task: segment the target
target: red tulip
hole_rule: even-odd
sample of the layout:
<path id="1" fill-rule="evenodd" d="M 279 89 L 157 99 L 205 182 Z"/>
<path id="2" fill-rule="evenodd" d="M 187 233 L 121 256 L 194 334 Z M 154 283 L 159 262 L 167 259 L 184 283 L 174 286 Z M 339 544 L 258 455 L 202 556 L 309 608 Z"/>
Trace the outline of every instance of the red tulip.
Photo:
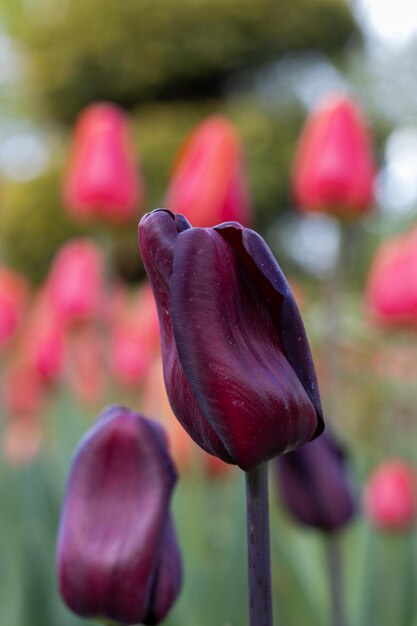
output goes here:
<path id="1" fill-rule="evenodd" d="M 383 241 L 375 256 L 370 269 L 366 290 L 366 299 L 368 308 L 376 317 L 380 321 L 387 324 L 400 324 L 417 325 L 417 228 L 408 233 Z"/>
<path id="2" fill-rule="evenodd" d="M 0 267 L 0 347 L 14 334 L 22 320 L 27 303 L 28 287 L 24 278 L 8 268 L 4 267 Z"/>
<path id="3" fill-rule="evenodd" d="M 355 102 L 346 95 L 334 95 L 326 99 L 310 116 L 301 135 L 293 165 L 292 182 L 295 199 L 301 210 L 308 212 L 322 212 L 333 213 L 339 216 L 351 217 L 362 214 L 369 208 L 373 199 L 373 184 L 375 169 L 370 140 L 363 115 Z"/>
<path id="4" fill-rule="evenodd" d="M 175 164 L 166 199 L 167 206 L 174 212 L 180 212 L 196 226 L 212 226 L 218 223 L 237 220 L 247 226 L 251 221 L 251 212 L 246 184 L 241 143 L 235 128 L 227 119 L 220 116 L 214 116 L 207 119 L 190 134 L 180 149 Z"/>
<path id="5" fill-rule="evenodd" d="M 143 193 L 143 184 L 135 165 L 129 126 L 127 118 L 121 109 L 109 103 L 98 103 L 90 106 L 82 112 L 77 122 L 72 150 L 64 185 L 64 201 L 71 214 L 79 218 L 95 218 L 118 222 L 129 220 L 137 216 Z"/>
<path id="6" fill-rule="evenodd" d="M 54 260 L 48 280 L 47 289 L 53 311 L 62 321 L 71 321 L 78 318 L 90 318 L 97 313 L 102 303 L 103 289 L 103 260 L 100 248 L 91 240 L 79 238 L 71 240 L 62 247 Z"/>
<path id="7" fill-rule="evenodd" d="M 385 530 L 406 530 L 412 526 L 416 518 L 417 510 L 416 474 L 413 467 L 407 462 L 402 460 L 391 460 L 382 464 L 372 473 L 365 487 L 363 497 L 364 510 L 369 520 L 378 528 Z"/>

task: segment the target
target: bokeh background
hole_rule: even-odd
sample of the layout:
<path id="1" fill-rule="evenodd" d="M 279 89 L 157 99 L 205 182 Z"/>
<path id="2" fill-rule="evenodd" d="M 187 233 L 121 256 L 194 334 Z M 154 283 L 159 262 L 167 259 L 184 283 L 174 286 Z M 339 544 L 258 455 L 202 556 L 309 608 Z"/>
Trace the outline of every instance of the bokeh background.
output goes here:
<path id="1" fill-rule="evenodd" d="M 382 534 L 363 517 L 360 505 L 362 487 L 372 469 L 385 459 L 401 457 L 417 466 L 416 385 L 417 343 L 414 329 L 382 330 L 367 312 L 363 295 L 370 263 L 380 241 L 393 234 L 404 232 L 415 223 L 417 212 L 417 16 L 407 0 L 295 0 L 279 2 L 268 0 L 123 0 L 0 0 L 0 262 L 25 279 L 23 317 L 29 318 L 60 246 L 75 236 L 91 237 L 105 254 L 107 268 L 106 307 L 91 325 L 78 325 L 71 331 L 63 374 L 40 391 L 28 372 L 12 373 L 21 340 L 17 334 L 0 347 L 2 402 L 0 478 L 0 625 L 7 626 L 75 626 L 84 622 L 69 613 L 59 598 L 55 578 L 55 539 L 65 480 L 75 444 L 107 403 L 125 403 L 165 422 L 172 435 L 181 478 L 174 499 L 174 511 L 184 558 L 185 580 L 181 597 L 165 624 L 173 626 L 239 626 L 246 623 L 245 525 L 243 476 L 236 470 L 209 461 L 173 425 L 163 393 L 157 344 L 141 378 L 127 382 L 112 369 L 111 340 L 114 319 L 127 308 L 150 326 L 154 318 L 143 286 L 144 272 L 137 246 L 137 220 L 124 226 L 76 223 L 63 208 L 61 187 L 75 120 L 86 105 L 106 99 L 127 110 L 133 127 L 135 156 L 146 184 L 146 198 L 136 216 L 163 204 L 175 155 L 188 131 L 212 113 L 223 113 L 236 125 L 243 142 L 256 229 L 265 237 L 292 282 L 312 344 L 325 405 L 335 429 L 349 453 L 359 509 L 357 519 L 343 532 L 344 578 L 350 624 L 358 626 L 417 626 L 416 538 L 414 529 Z M 339 220 L 327 215 L 302 215 L 294 206 L 289 181 L 295 146 L 308 111 L 334 90 L 352 93 L 365 111 L 372 129 L 377 170 L 374 208 L 350 233 L 337 341 L 338 377 L 331 376 L 328 367 L 327 289 L 342 244 Z M 282 506 L 274 480 L 271 484 L 271 526 L 276 624 L 329 625 L 325 559 L 321 534 L 295 525 Z"/>

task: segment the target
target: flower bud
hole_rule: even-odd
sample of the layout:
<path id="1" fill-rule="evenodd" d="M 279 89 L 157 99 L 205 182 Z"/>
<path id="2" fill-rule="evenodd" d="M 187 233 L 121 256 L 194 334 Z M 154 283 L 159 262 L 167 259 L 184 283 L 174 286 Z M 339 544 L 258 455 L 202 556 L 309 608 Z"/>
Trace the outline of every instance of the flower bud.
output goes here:
<path id="1" fill-rule="evenodd" d="M 70 322 L 76 319 L 92 318 L 97 313 L 102 301 L 103 287 L 103 260 L 100 248 L 91 240 L 79 238 L 67 242 L 59 251 L 53 262 L 48 280 L 47 289 L 52 309 L 59 319 Z"/>
<path id="2" fill-rule="evenodd" d="M 299 523 L 329 532 L 342 527 L 351 520 L 355 511 L 354 500 L 344 452 L 327 429 L 318 439 L 296 450 L 283 455 L 276 460 L 276 468 L 283 501 L 289 511 Z"/>
<path id="3" fill-rule="evenodd" d="M 365 514 L 372 524 L 381 530 L 400 531 L 409 529 L 415 522 L 417 510 L 416 474 L 413 467 L 407 461 L 397 460 L 391 460 L 382 464 L 373 471 L 365 486 L 363 494 L 363 503 Z"/>
<path id="4" fill-rule="evenodd" d="M 375 255 L 369 273 L 366 288 L 366 301 L 368 309 L 378 322 L 389 325 L 404 325 L 417 326 L 417 282 L 416 278 L 417 266 L 417 228 L 408 233 L 388 239 L 382 243 Z"/>
<path id="5" fill-rule="evenodd" d="M 159 315 L 165 383 L 173 412 L 196 443 L 208 452 L 247 471 L 285 451 L 293 449 L 317 436 L 323 429 L 322 412 L 314 368 L 301 317 L 287 282 L 264 240 L 253 231 L 231 222 L 211 228 L 192 228 L 185 218 L 165 210 L 157 210 L 143 217 L 139 226 L 139 239 L 146 270 L 153 288 Z"/>
<path id="6" fill-rule="evenodd" d="M 373 183 L 375 172 L 375 166 L 365 120 L 356 103 L 347 94 L 328 96 L 310 116 L 300 138 L 293 165 L 292 182 L 295 199 L 301 210 L 307 212 L 322 212 L 333 213 L 341 217 L 352 217 L 363 214 L 371 205 L 373 198 Z"/>
<path id="7" fill-rule="evenodd" d="M 77 122 L 69 164 L 64 185 L 64 201 L 70 213 L 77 218 L 94 218 L 117 222 L 129 220 L 137 215 L 139 205 L 142 201 L 143 185 L 135 166 L 128 122 L 122 110 L 116 106 L 108 103 L 98 103 L 90 106 L 82 112 Z"/>
<path id="8" fill-rule="evenodd" d="M 247 225 L 251 222 L 251 211 L 246 183 L 241 142 L 237 132 L 229 120 L 221 116 L 213 116 L 208 118 L 189 135 L 180 149 L 174 167 L 166 199 L 167 206 L 174 212 L 180 212 L 195 225 L 203 227 L 212 226 L 221 222 L 235 220 Z"/>
<path id="9" fill-rule="evenodd" d="M 80 443 L 73 460 L 60 522 L 57 560 L 60 591 L 67 605 L 76 613 L 82 616 L 107 619 L 122 624 L 156 624 L 162 621 L 178 595 L 181 582 L 181 562 L 169 510 L 169 502 L 176 479 L 176 472 L 169 456 L 163 431 L 157 424 L 121 407 L 112 407 L 106 410 Z"/>

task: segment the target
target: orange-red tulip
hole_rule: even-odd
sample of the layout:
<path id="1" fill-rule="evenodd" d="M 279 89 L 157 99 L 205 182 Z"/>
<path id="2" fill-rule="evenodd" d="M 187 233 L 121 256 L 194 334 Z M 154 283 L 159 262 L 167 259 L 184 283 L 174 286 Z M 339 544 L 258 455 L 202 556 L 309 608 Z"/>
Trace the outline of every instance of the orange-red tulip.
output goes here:
<path id="1" fill-rule="evenodd" d="M 77 218 L 94 218 L 117 222 L 123 222 L 138 216 L 138 210 L 143 198 L 143 182 L 134 161 L 131 135 L 127 117 L 119 107 L 108 103 L 99 103 L 90 106 L 82 112 L 77 122 L 69 164 L 64 184 L 64 201 L 70 213 Z"/>
<path id="2" fill-rule="evenodd" d="M 238 221 L 245 225 L 251 225 L 251 211 L 246 184 L 241 142 L 237 132 L 229 120 L 221 116 L 212 116 L 199 125 L 186 139 L 177 156 L 167 194 L 166 204 L 172 211 L 181 213 L 196 226 L 206 227 L 227 221 Z"/>
<path id="3" fill-rule="evenodd" d="M 301 210 L 308 212 L 325 212 L 347 217 L 351 217 L 362 214 L 370 207 L 373 199 L 373 184 L 375 169 L 370 140 L 364 117 L 355 101 L 344 94 L 327 97 L 311 114 L 307 121 L 299 142 L 293 166 L 292 183 L 295 199 Z"/>

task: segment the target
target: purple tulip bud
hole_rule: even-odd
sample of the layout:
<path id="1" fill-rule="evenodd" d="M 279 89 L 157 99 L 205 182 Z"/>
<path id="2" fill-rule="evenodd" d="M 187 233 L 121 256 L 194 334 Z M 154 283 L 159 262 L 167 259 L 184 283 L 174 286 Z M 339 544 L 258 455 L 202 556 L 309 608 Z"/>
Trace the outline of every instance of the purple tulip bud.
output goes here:
<path id="1" fill-rule="evenodd" d="M 276 460 L 277 475 L 284 503 L 295 519 L 302 524 L 314 527 L 329 532 L 344 526 L 355 514 L 355 504 L 344 452 L 327 429 L 324 434 L 316 440 L 297 450 L 288 453 Z"/>
<path id="2" fill-rule="evenodd" d="M 225 223 L 213 228 L 192 228 L 185 218 L 165 210 L 157 210 L 144 216 L 139 225 L 139 240 L 145 266 L 154 291 L 160 321 L 165 383 L 173 411 L 195 442 L 208 452 L 247 471 L 287 450 L 291 450 L 319 435 L 323 429 L 322 412 L 314 366 L 301 317 L 286 279 L 263 239 L 253 231 L 233 222 Z"/>
<path id="3" fill-rule="evenodd" d="M 176 472 L 167 450 L 167 444 L 163 430 L 159 425 L 123 407 L 109 407 L 81 441 L 74 456 L 61 517 L 57 558 L 60 592 L 70 609 L 82 616 L 109 619 L 122 624 L 157 624 L 164 618 L 178 595 L 181 583 L 181 561 L 169 510 L 170 496 L 176 480 Z"/>

